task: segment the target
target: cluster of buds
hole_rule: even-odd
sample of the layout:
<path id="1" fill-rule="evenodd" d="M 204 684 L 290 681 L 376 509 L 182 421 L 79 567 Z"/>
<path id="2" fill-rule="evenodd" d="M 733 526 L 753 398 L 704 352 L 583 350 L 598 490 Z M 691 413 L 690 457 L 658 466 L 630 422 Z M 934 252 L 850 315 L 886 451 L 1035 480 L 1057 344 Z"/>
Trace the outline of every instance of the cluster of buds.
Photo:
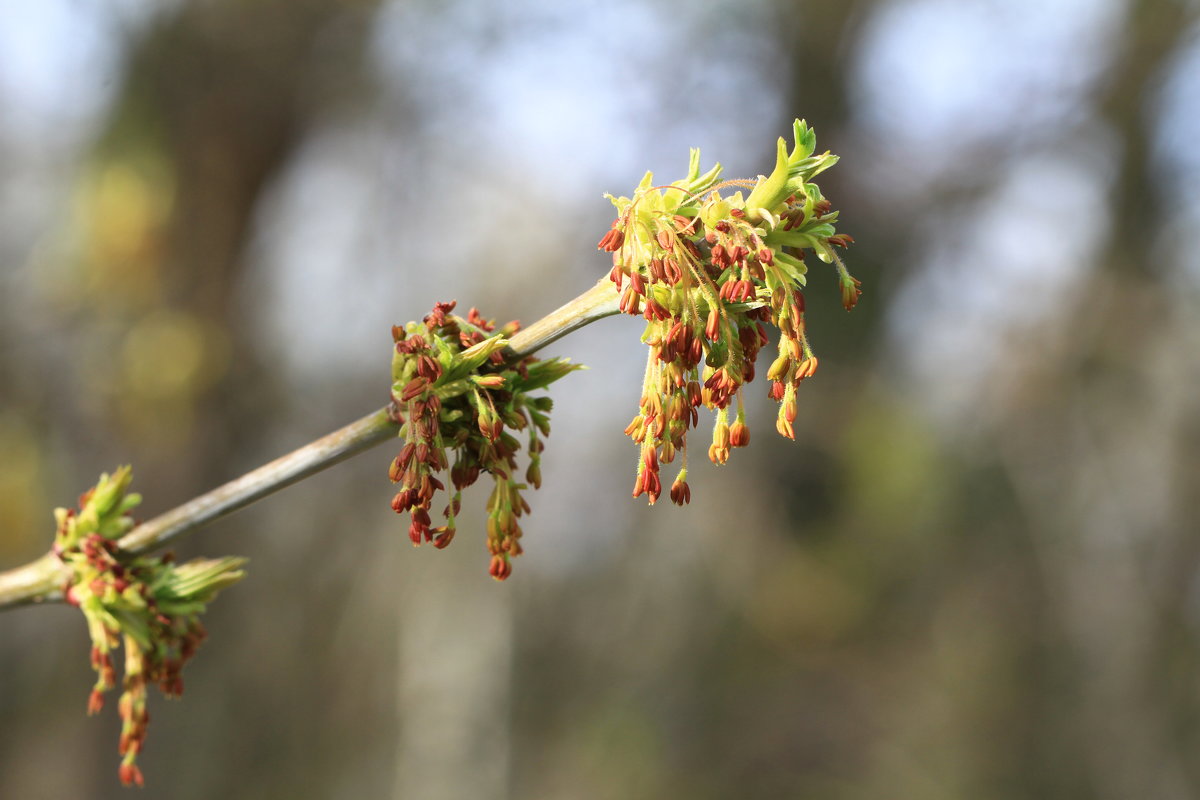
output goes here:
<path id="1" fill-rule="evenodd" d="M 84 613 L 91 641 L 91 663 L 98 676 L 88 701 L 88 714 L 102 711 L 105 693 L 117 685 L 113 654 L 121 644 L 124 648 L 123 692 L 117 705 L 122 721 L 119 777 L 125 785 L 143 785 L 143 776 L 135 761 L 144 744 L 149 717 L 146 706 L 147 684 L 156 684 L 166 696 L 177 697 L 183 692 L 182 670 L 206 635 L 199 617 L 219 590 L 241 580 L 244 558 L 200 559 L 177 566 L 169 555 L 128 557 L 121 554 L 116 541 L 135 525 L 129 512 L 140 503 L 140 496 L 127 491 L 132 478 L 131 470 L 124 466 L 110 475 L 102 475 L 97 485 L 79 498 L 78 509 L 55 509 L 57 528 L 53 553 L 70 569 L 71 576 L 63 590 L 66 600 Z"/>
<path id="2" fill-rule="evenodd" d="M 797 385 L 815 373 L 818 363 L 807 338 L 804 319 L 805 249 L 836 268 L 845 309 L 852 309 L 861 293 L 859 281 L 851 276 L 832 247 L 846 247 L 853 239 L 835 232 L 836 213 L 811 179 L 838 161 L 828 152 L 814 157 L 815 135 L 802 120 L 795 120 L 792 151 L 780 137 L 774 172 L 756 180 L 720 180 L 720 164 L 701 175 L 698 150 L 692 150 L 688 177 L 671 185 L 655 186 L 648 172 L 631 197 L 611 198 L 618 216 L 597 247 L 613 254 L 610 278 L 620 293 L 620 310 L 647 320 L 643 338 L 649 351 L 639 412 L 625 431 L 641 448 L 633 496 L 646 495 L 652 505 L 663 492 L 658 467 L 680 456 L 682 466 L 668 494 L 677 505 L 689 502 L 691 493 L 687 480 L 687 432 L 697 425 L 699 406 L 714 409 L 717 416 L 708 458 L 723 465 L 733 449 L 749 444 L 741 388 L 754 378 L 757 353 L 769 342 L 766 325 L 779 329 L 778 354 L 767 372 L 770 396 L 780 404 L 776 428 L 781 435 L 794 439 Z M 730 407 L 736 399 L 736 415 L 730 423 Z"/>
<path id="3" fill-rule="evenodd" d="M 507 339 L 520 328 L 514 321 L 498 330 L 473 307 L 465 318 L 452 313 L 456 303 L 440 303 L 419 323 L 393 327 L 394 353 L 390 411 L 404 444 L 388 470 L 391 480 L 401 486 L 392 501 L 392 509 L 410 516 L 409 537 L 415 546 L 427 541 L 442 549 L 454 538 L 463 489 L 475 483 L 483 472 L 490 473 L 495 484 L 487 505 L 487 545 L 490 556 L 489 573 L 498 580 L 506 579 L 512 570 L 511 559 L 522 552 L 519 518 L 531 510 L 521 491 L 541 484 L 540 461 L 544 438 L 549 432 L 550 397 L 530 395 L 580 367 L 562 359 L 506 358 Z M 447 489 L 440 477 L 447 472 L 454 491 L 443 511 L 444 521 L 435 527 L 431 516 L 435 495 Z M 515 433 L 525 431 L 529 458 L 523 481 L 518 479 L 517 455 L 523 449 Z"/>

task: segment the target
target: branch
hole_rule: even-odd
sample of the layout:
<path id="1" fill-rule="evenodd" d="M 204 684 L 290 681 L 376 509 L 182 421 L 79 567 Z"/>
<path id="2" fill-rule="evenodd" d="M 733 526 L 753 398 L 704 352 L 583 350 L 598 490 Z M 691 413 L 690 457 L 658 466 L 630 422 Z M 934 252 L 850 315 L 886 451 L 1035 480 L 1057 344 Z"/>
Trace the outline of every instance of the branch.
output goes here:
<path id="1" fill-rule="evenodd" d="M 153 550 L 204 525 L 394 437 L 396 430 L 385 407 L 242 476 L 139 525 L 117 542 L 121 549 L 133 555 Z M 612 283 L 606 278 L 573 300 L 515 334 L 510 340 L 509 351 L 513 359 L 531 354 L 571 332 L 598 319 L 618 312 L 617 296 Z M 29 604 L 63 600 L 61 588 L 67 576 L 59 559 L 51 552 L 23 566 L 0 573 L 0 609 Z"/>

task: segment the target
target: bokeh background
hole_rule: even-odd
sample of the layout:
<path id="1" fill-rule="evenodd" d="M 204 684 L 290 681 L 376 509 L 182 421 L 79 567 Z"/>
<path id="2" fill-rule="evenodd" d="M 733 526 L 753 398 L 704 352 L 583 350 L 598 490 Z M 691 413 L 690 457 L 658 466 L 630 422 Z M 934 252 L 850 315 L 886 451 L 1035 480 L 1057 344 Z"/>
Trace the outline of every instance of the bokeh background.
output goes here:
<path id="1" fill-rule="evenodd" d="M 516 574 L 504 585 L 487 578 L 478 489 L 451 549 L 413 549 L 389 505 L 391 445 L 369 452 L 206 529 L 178 546 L 179 555 L 249 555 L 251 577 L 216 602 L 182 702 L 152 701 L 145 797 L 184 798 L 1192 798 L 1200 796 L 1200 136 L 1200 32 L 1196 4 L 1182 0 L 613 0 L 597 1 L 361 0 L 45 0 L 0 6 L 0 566 L 16 566 L 48 549 L 54 505 L 66 505 L 103 470 L 131 462 L 150 517 L 384 404 L 392 324 L 420 317 L 439 299 L 530 322 L 589 287 L 608 267 L 594 245 L 612 217 L 604 192 L 627 193 L 649 167 L 665 182 L 683 174 L 692 145 L 737 177 L 769 171 L 775 138 L 804 116 L 842 162 L 820 180 L 856 241 L 847 258 L 867 291 L 853 315 L 842 312 L 833 275 L 810 274 L 809 323 L 822 368 L 802 389 L 796 443 L 777 438 L 764 386 L 751 393 L 752 446 L 723 467 L 697 467 L 687 509 L 629 501 L 637 450 L 621 434 L 637 403 L 643 359 L 638 319 L 606 318 L 549 348 L 592 367 L 555 387 L 555 425 Z M 128 798 L 116 782 L 116 712 L 87 719 L 88 643 L 77 611 L 55 605 L 0 613 L 0 797 Z"/>

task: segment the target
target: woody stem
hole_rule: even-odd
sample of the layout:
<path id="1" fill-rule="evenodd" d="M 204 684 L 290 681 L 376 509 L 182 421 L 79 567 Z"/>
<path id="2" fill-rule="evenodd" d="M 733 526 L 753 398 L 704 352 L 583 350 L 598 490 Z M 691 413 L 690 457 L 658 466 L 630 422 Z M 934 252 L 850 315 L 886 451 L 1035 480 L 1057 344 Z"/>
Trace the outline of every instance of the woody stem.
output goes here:
<path id="1" fill-rule="evenodd" d="M 119 547 L 128 554 L 138 554 L 156 549 L 172 540 L 390 439 L 396 434 L 396 427 L 384 407 L 227 483 L 140 524 L 117 542 Z M 518 359 L 531 354 L 571 332 L 598 319 L 618 312 L 618 298 L 612 283 L 604 279 L 583 294 L 513 335 L 505 352 L 510 359 Z M 62 590 L 67 574 L 58 558 L 51 552 L 29 563 L 0 573 L 0 609 L 29 604 L 62 600 Z"/>

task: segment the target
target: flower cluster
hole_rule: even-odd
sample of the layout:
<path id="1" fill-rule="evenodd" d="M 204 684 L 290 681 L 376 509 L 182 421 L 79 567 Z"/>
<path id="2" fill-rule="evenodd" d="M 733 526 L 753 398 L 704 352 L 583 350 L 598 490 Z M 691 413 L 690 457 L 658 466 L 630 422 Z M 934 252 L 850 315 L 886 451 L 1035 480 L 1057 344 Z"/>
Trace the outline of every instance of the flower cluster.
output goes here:
<path id="1" fill-rule="evenodd" d="M 781 435 L 794 439 L 797 385 L 815 373 L 818 362 L 806 336 L 804 294 L 807 267 L 803 260 L 804 249 L 836 267 L 844 308 L 851 310 L 861 293 L 859 281 L 851 276 L 832 248 L 848 246 L 852 237 L 834 232 L 837 214 L 811 179 L 838 161 L 828 152 L 814 157 L 815 135 L 802 120 L 794 122 L 794 146 L 789 153 L 784 139 L 778 139 L 776 165 L 771 175 L 751 180 L 720 180 L 720 165 L 701 175 L 698 150 L 692 150 L 688 177 L 671 185 L 655 186 L 648 172 L 631 197 L 611 198 L 618 216 L 597 247 L 613 254 L 610 278 L 620 292 L 620 310 L 647 320 L 643 338 L 649 351 L 639 412 L 625 431 L 641 448 L 633 496 L 646 495 L 652 505 L 663 492 L 658 467 L 680 455 L 682 466 L 668 494 L 679 506 L 690 501 L 691 491 L 687 481 L 687 432 L 697 425 L 700 405 L 717 411 L 709 457 L 716 464 L 725 464 L 732 450 L 749 443 L 741 388 L 754 378 L 757 353 L 768 344 L 767 324 L 779 329 L 778 354 L 767 371 L 770 396 L 781 404 L 776 427 Z M 730 423 L 730 406 L 736 398 L 736 417 Z"/>
<path id="2" fill-rule="evenodd" d="M 563 359 L 507 358 L 504 348 L 519 326 L 515 321 L 498 330 L 473 307 L 465 318 L 451 313 L 456 303 L 438 303 L 422 322 L 393 327 L 394 350 L 391 413 L 405 444 L 390 465 L 390 479 L 401 487 L 391 502 L 395 512 L 410 514 L 409 537 L 415 546 L 427 541 L 442 549 L 454 538 L 463 489 L 475 482 L 484 471 L 491 474 L 495 484 L 487 505 L 487 544 L 490 555 L 489 573 L 499 581 L 511 574 L 511 559 L 521 553 L 519 517 L 531 509 L 520 493 L 530 485 L 540 488 L 541 437 L 549 434 L 550 397 L 529 395 L 580 367 Z M 443 512 L 444 522 L 434 527 L 431 515 L 435 494 L 447 488 L 438 476 L 448 471 L 454 492 Z M 525 431 L 530 462 L 524 474 L 524 482 L 518 480 L 517 454 L 523 449 L 514 433 Z"/>
<path id="3" fill-rule="evenodd" d="M 53 551 L 72 574 L 63 592 L 67 601 L 84 612 L 92 644 L 90 661 L 98 676 L 88 701 L 88 714 L 98 713 L 104 706 L 104 694 L 117 685 L 113 653 L 123 643 L 124 651 L 123 691 L 118 706 L 122 722 L 119 777 L 124 784 L 143 785 L 143 776 L 135 760 L 143 748 L 149 716 L 146 707 L 146 685 L 156 683 L 164 694 L 172 698 L 183 694 L 182 670 L 206 635 L 199 616 L 219 590 L 241 580 L 244 558 L 200 559 L 177 566 L 169 555 L 129 557 L 120 552 L 116 541 L 135 525 L 129 513 L 140 501 L 140 495 L 127 493 L 133 475 L 129 467 L 121 467 L 112 476 L 102 475 L 97 485 L 80 497 L 77 509 L 56 509 L 57 532 Z"/>

